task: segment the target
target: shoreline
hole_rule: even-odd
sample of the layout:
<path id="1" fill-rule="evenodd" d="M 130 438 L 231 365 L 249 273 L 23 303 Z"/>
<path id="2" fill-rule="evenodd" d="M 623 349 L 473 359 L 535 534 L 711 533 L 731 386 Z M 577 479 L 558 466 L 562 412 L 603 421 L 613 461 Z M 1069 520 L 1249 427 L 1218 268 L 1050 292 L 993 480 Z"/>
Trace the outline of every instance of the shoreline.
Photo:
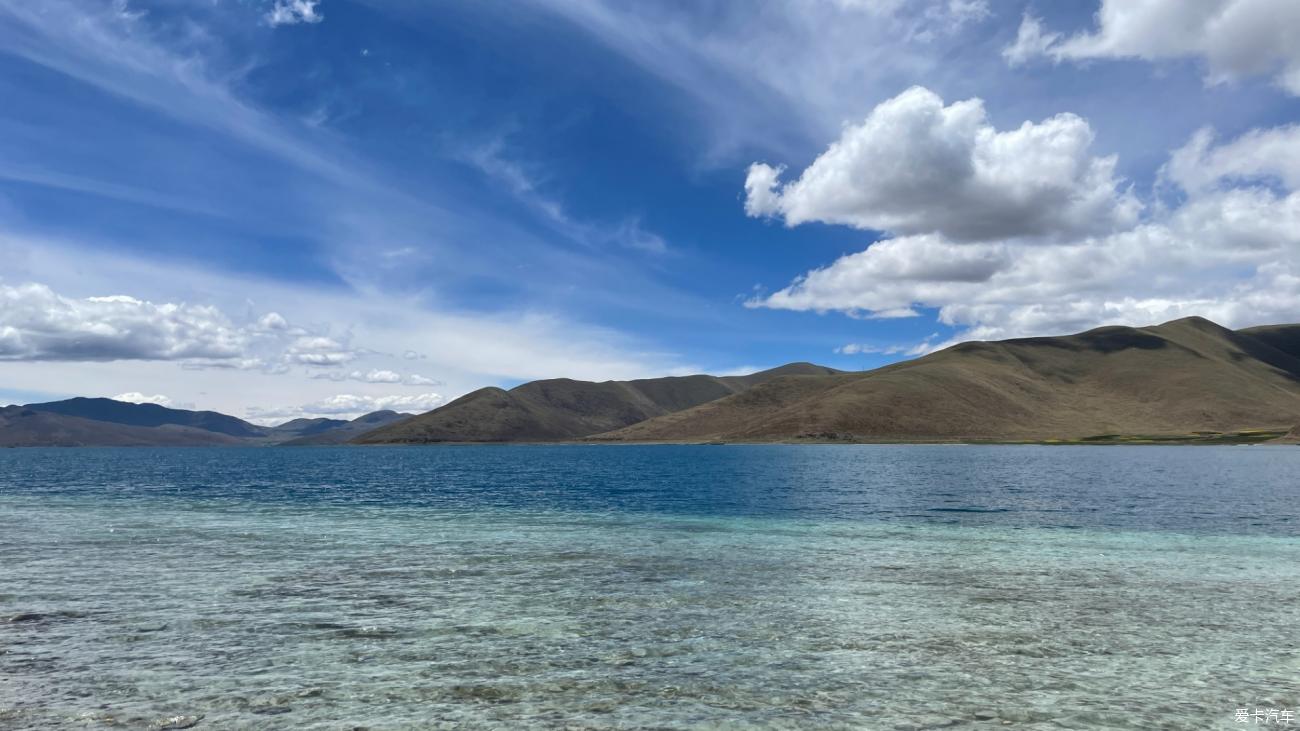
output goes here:
<path id="1" fill-rule="evenodd" d="M 923 446 L 932 445 L 969 446 L 1009 446 L 1016 445 L 1051 446 L 1300 446 L 1300 440 L 1292 436 L 1293 428 L 1276 426 L 1223 432 L 1207 430 L 1178 434 L 1106 434 L 1067 438 L 1059 437 L 1004 439 L 978 437 L 921 439 L 859 438 L 851 434 L 821 434 L 790 438 L 763 440 L 683 439 L 655 440 L 631 440 L 602 438 L 598 435 L 577 439 L 549 440 L 451 441 L 398 441 L 378 443 L 299 444 L 251 441 L 244 443 L 226 443 L 185 445 L 171 444 L 139 444 L 117 445 L 91 444 L 51 444 L 5 445 L 4 449 L 91 448 L 210 448 L 214 449 L 283 447 L 288 448 L 357 447 L 570 446 L 633 446 L 656 445 L 738 446 L 779 445 L 862 445 Z"/>

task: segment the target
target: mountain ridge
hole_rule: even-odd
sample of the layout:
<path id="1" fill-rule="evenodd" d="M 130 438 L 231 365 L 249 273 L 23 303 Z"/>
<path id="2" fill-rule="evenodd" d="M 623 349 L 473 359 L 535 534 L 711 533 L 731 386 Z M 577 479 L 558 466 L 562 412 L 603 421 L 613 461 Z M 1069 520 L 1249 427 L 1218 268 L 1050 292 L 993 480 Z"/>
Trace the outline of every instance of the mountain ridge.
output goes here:
<path id="1" fill-rule="evenodd" d="M 410 415 L 386 410 L 369 413 L 350 421 L 325 418 L 298 418 L 273 426 L 264 427 L 218 412 L 177 409 L 154 404 L 141 404 L 104 398 L 76 397 L 64 400 L 0 408 L 0 446 L 265 446 L 287 444 L 339 443 L 377 427 Z"/>
<path id="2" fill-rule="evenodd" d="M 1150 327 L 1105 326 L 1074 335 L 963 343 L 916 359 L 865 372 L 791 382 L 778 378 L 745 392 L 590 438 L 594 441 L 1067 441 L 1111 435 L 1218 433 L 1264 428 L 1285 430 L 1300 420 L 1300 358 L 1294 352 L 1296 326 L 1271 326 L 1238 333 L 1201 318 L 1186 318 Z"/>
<path id="3" fill-rule="evenodd" d="M 186 426 L 237 437 L 252 437 L 261 436 L 265 430 L 239 418 L 212 411 L 198 411 L 171 408 L 151 403 L 133 403 L 106 398 L 74 397 L 61 401 L 27 404 L 26 407 L 37 411 L 59 414 L 97 421 L 139 427 L 156 427 L 167 425 Z"/>
<path id="4" fill-rule="evenodd" d="M 172 424 L 151 427 L 98 421 L 60 413 L 36 410 L 29 407 L 16 405 L 0 408 L 0 447 L 149 446 L 233 446 L 246 443 L 244 439 L 225 434 L 187 426 Z"/>
<path id="5" fill-rule="evenodd" d="M 918 358 L 867 371 L 847 372 L 803 362 L 738 376 L 693 375 L 623 381 L 590 382 L 564 378 L 531 381 L 508 389 L 485 387 L 421 415 L 375 412 L 354 419 L 300 418 L 266 428 L 225 414 L 81 397 L 0 409 L 0 446 L 190 446 L 567 442 L 609 443 L 700 442 L 1044 442 L 1049 443 L 1300 442 L 1300 324 L 1280 324 L 1232 330 L 1193 316 L 1148 327 L 1107 326 L 1071 335 L 964 342 Z"/>
<path id="6" fill-rule="evenodd" d="M 507 390 L 495 387 L 481 388 L 434 410 L 362 435 L 352 442 L 362 444 L 396 443 L 409 444 L 452 442 L 568 441 L 607 431 L 737 393 L 775 377 L 802 375 L 822 375 L 839 372 L 831 368 L 800 362 L 741 376 L 712 376 L 703 374 L 623 381 L 591 382 L 560 378 L 528 382 Z"/>

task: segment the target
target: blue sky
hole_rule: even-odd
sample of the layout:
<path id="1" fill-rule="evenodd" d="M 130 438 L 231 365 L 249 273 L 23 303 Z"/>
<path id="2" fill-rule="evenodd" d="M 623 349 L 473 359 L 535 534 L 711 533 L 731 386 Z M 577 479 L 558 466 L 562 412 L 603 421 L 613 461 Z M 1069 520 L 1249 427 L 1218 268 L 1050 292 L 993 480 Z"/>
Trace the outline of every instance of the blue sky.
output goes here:
<path id="1" fill-rule="evenodd" d="M 1296 4 L 1263 0 L 1102 2 L 1036 3 L 969 0 L 774 0 L 770 3 L 452 2 L 309 0 L 0 3 L 0 401 L 118 394 L 274 421 L 299 415 L 355 415 L 379 406 L 421 411 L 480 386 L 559 376 L 593 379 L 750 370 L 802 359 L 863 370 L 958 340 L 1066 332 L 1106 323 L 1144 325 L 1195 313 L 1235 326 L 1300 319 L 1297 270 L 1300 168 L 1300 54 L 1287 39 L 1300 30 Z"/>

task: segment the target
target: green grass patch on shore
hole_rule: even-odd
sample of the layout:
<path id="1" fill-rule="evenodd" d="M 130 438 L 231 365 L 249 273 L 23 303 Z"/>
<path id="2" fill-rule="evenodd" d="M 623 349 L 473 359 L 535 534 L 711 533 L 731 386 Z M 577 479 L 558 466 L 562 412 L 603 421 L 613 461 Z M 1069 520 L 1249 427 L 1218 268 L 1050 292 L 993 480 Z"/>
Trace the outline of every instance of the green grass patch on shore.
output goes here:
<path id="1" fill-rule="evenodd" d="M 1197 431 L 1184 434 L 1136 435 L 1114 434 L 1095 435 L 1075 440 L 1049 440 L 1045 443 L 1066 444 L 1256 444 L 1271 441 L 1287 434 L 1287 429 L 1252 429 L 1232 432 Z"/>

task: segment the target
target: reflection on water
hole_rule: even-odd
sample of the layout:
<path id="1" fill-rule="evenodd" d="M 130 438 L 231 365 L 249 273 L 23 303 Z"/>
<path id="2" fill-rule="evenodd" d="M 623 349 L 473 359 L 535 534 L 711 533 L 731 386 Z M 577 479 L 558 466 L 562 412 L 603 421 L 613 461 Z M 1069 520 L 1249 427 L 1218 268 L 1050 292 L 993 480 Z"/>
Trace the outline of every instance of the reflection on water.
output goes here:
<path id="1" fill-rule="evenodd" d="M 1297 450 L 1252 449 L 782 448 L 556 448 L 533 449 L 28 451 L 0 454 L 0 600 L 0 653 L 0 728 L 413 728 L 1233 728 L 1236 707 L 1300 708 L 1300 542 L 1295 536 Z"/>

